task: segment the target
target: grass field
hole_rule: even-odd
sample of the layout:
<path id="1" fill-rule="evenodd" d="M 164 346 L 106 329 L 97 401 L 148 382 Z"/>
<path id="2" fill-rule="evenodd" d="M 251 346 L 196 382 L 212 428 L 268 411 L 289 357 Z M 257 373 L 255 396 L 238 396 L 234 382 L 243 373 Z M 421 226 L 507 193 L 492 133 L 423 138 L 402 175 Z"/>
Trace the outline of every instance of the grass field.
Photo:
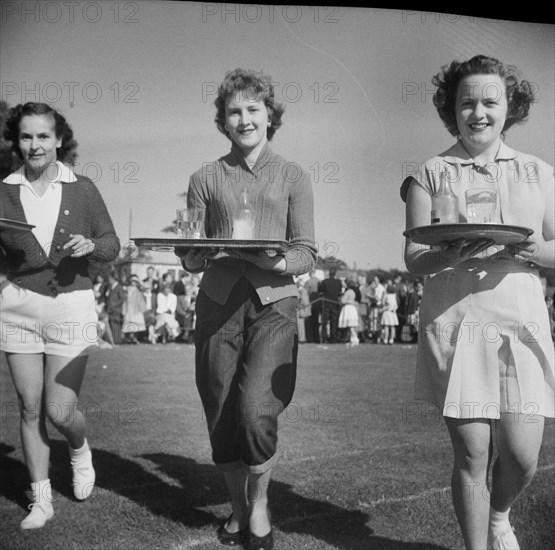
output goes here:
<path id="1" fill-rule="evenodd" d="M 430 550 L 463 549 L 462 540 L 452 507 L 449 485 L 452 457 L 447 431 L 439 416 L 412 400 L 416 346 L 382 346 L 367 344 L 350 349 L 342 345 L 305 344 L 300 346 L 298 383 L 294 399 L 282 417 L 279 446 L 282 454 L 269 489 L 278 550 Z M 125 346 L 100 351 L 90 359 L 80 403 L 87 419 L 98 483 L 90 499 L 79 503 L 72 498 L 67 446 L 52 427 L 51 479 L 53 484 L 55 516 L 43 529 L 29 532 L 19 530 L 19 523 L 25 515 L 27 477 L 19 440 L 19 422 L 14 392 L 4 361 L 1 366 L 0 509 L 1 514 L 0 543 L 3 549 L 117 549 L 222 550 L 214 536 L 215 527 L 230 512 L 221 478 L 212 465 L 204 420 L 194 381 L 194 348 L 185 344 Z M 546 550 L 554 547 L 555 475 L 555 422 L 547 420 L 538 473 L 529 489 L 515 505 L 512 520 L 523 550 Z"/>

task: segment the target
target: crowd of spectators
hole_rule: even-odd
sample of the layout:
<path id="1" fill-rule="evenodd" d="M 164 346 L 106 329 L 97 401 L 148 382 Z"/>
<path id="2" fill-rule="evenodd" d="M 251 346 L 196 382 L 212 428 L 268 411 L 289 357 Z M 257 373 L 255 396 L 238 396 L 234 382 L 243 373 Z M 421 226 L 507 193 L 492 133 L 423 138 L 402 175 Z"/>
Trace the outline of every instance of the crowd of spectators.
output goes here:
<path id="1" fill-rule="evenodd" d="M 321 343 L 345 343 L 352 347 L 364 342 L 390 345 L 396 342 L 417 343 L 419 321 L 418 312 L 423 289 L 423 282 L 419 279 L 405 279 L 398 274 L 390 278 L 385 278 L 375 275 L 369 283 L 367 276 L 338 277 L 336 269 L 330 268 L 325 279 L 319 279 L 313 270 L 307 279 L 298 279 L 299 303 L 298 314 L 300 342 Z"/>
<path id="2" fill-rule="evenodd" d="M 331 268 L 324 279 L 317 278 L 315 270 L 296 280 L 299 292 L 298 314 L 299 342 L 316 343 L 344 343 L 350 346 L 366 343 L 390 345 L 394 343 L 416 343 L 418 338 L 419 308 L 423 290 L 423 281 L 419 279 L 408 279 L 399 274 L 391 277 L 373 276 L 369 282 L 365 275 L 338 277 L 335 269 Z M 133 274 L 122 281 L 113 271 L 106 279 L 100 273 L 95 277 L 94 288 L 99 323 L 100 347 L 107 348 L 122 344 L 182 342 L 192 344 L 195 325 L 195 304 L 201 275 L 194 275 L 181 270 L 176 281 L 170 271 L 159 276 L 151 265 L 144 280 Z M 549 311 L 553 338 L 555 342 L 555 310 L 552 295 L 546 297 L 546 305 Z"/>
<path id="3" fill-rule="evenodd" d="M 169 271 L 160 276 L 155 273 L 154 267 L 148 266 L 147 275 L 142 281 L 135 273 L 122 280 L 115 272 L 110 272 L 106 281 L 102 274 L 97 274 L 94 283 L 94 290 L 99 321 L 99 343 L 102 348 L 109 348 L 121 344 L 158 343 L 177 342 L 192 343 L 195 325 L 195 304 L 198 292 L 199 275 L 194 275 L 181 270 L 177 281 Z"/>

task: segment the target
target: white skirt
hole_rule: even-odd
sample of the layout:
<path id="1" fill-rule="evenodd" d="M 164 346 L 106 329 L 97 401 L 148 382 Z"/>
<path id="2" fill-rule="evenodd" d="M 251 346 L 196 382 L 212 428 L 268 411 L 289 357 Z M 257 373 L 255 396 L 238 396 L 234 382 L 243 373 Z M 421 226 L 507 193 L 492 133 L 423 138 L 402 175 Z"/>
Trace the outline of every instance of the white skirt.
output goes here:
<path id="1" fill-rule="evenodd" d="M 338 328 L 345 328 L 358 327 L 359 321 L 358 314 L 358 310 L 354 304 L 344 304 L 340 312 L 338 323 Z"/>
<path id="2" fill-rule="evenodd" d="M 382 313 L 381 320 L 381 325 L 384 326 L 398 326 L 399 322 L 397 314 L 393 311 L 387 311 L 387 310 Z"/>
<path id="3" fill-rule="evenodd" d="M 447 269 L 427 280 L 420 309 L 415 397 L 435 403 L 442 410 L 444 416 L 459 418 L 500 418 L 500 413 L 517 412 L 527 415 L 539 414 L 548 417 L 555 417 L 554 382 L 555 353 L 541 283 L 537 270 L 526 265 L 502 261 L 486 261 L 467 268 Z"/>

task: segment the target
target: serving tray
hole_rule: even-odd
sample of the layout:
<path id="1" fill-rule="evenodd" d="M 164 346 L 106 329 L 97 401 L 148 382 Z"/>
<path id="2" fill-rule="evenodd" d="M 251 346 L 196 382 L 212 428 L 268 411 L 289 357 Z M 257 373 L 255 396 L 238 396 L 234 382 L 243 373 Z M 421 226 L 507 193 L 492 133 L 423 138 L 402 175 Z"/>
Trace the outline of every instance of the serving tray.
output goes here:
<path id="1" fill-rule="evenodd" d="M 24 231 L 28 231 L 32 230 L 35 226 L 34 225 L 19 221 L 5 218 L 0 218 L 0 229 L 7 229 Z"/>
<path id="2" fill-rule="evenodd" d="M 214 249 L 225 250 L 242 250 L 251 251 L 270 250 L 278 252 L 285 252 L 290 248 L 290 244 L 286 241 L 278 240 L 265 240 L 261 239 L 245 240 L 223 239 L 214 238 L 198 239 L 174 238 L 138 238 L 131 238 L 137 246 L 143 246 L 154 251 L 173 251 L 175 247 L 182 248 Z"/>
<path id="3" fill-rule="evenodd" d="M 455 224 L 443 224 L 439 223 L 430 225 L 417 227 L 404 231 L 403 234 L 417 244 L 436 245 L 443 241 L 454 241 L 463 238 L 468 240 L 487 239 L 493 240 L 495 244 L 502 245 L 512 244 L 524 241 L 533 234 L 533 230 L 527 227 L 501 224 L 453 223 Z"/>

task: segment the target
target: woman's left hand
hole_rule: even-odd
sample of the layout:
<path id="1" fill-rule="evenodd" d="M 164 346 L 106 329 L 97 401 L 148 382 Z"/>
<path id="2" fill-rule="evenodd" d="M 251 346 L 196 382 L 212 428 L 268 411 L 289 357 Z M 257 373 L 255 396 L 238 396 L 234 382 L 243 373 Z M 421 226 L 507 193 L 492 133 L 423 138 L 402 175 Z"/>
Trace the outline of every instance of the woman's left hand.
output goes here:
<path id="1" fill-rule="evenodd" d="M 542 265 L 541 251 L 542 249 L 541 244 L 532 239 L 528 239 L 528 240 L 518 243 L 506 245 L 506 251 L 515 261 L 524 262 L 536 263 Z"/>
<path id="2" fill-rule="evenodd" d="M 71 249 L 69 256 L 75 258 L 84 256 L 92 254 L 95 248 L 95 243 L 90 239 L 85 238 L 83 235 L 74 235 L 70 234 L 70 240 L 63 247 L 64 250 Z"/>

